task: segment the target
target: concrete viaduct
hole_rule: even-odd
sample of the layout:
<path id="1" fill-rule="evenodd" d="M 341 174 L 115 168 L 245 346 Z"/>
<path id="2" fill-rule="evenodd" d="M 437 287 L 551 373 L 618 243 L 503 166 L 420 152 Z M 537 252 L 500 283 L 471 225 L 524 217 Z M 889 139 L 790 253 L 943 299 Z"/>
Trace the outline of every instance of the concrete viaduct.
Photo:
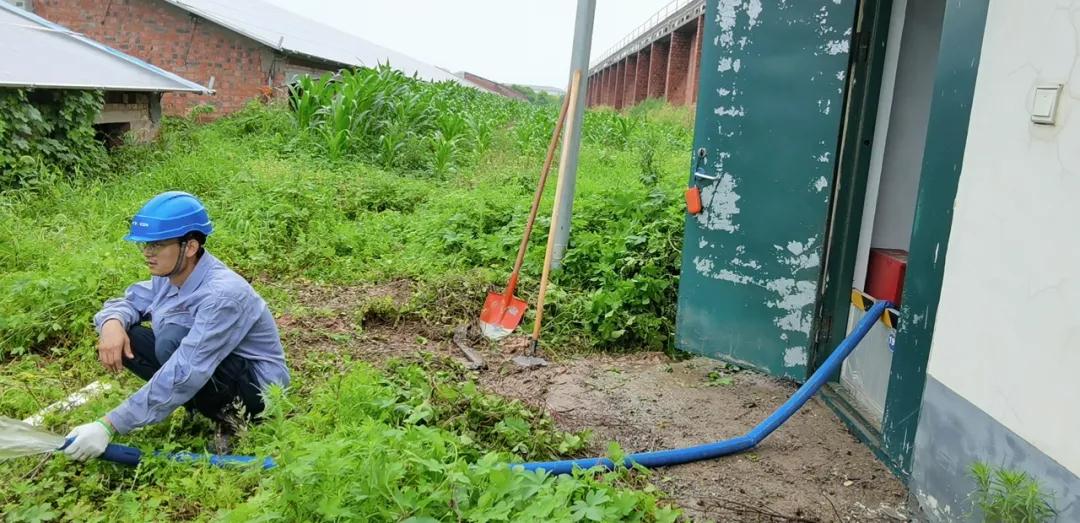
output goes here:
<path id="1" fill-rule="evenodd" d="M 604 57 L 590 66 L 586 106 L 609 106 L 617 109 L 628 108 L 648 98 L 662 98 L 674 105 L 688 105 L 696 102 L 702 44 L 705 0 L 674 0 L 600 56 Z"/>

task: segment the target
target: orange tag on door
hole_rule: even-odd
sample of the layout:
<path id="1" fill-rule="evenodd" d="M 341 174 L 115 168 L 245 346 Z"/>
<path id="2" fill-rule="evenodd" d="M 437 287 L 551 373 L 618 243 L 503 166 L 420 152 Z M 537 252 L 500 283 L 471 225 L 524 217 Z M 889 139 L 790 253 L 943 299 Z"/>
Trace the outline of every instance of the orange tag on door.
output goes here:
<path id="1" fill-rule="evenodd" d="M 702 208 L 700 194 L 700 190 L 697 186 L 693 186 L 686 189 L 685 193 L 685 197 L 688 211 L 691 215 L 695 215 L 701 212 Z"/>

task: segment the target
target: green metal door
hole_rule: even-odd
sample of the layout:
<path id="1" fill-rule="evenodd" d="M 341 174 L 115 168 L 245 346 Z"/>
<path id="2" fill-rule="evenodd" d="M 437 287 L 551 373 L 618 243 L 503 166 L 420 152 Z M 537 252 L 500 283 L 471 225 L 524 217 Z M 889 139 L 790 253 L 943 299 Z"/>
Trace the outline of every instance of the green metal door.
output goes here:
<path id="1" fill-rule="evenodd" d="M 695 134 L 696 174 L 690 176 L 701 189 L 702 212 L 687 216 L 677 319 L 677 345 L 682 350 L 741 362 L 774 375 L 805 379 L 819 285 L 845 92 L 856 0 L 791 0 L 775 2 L 720 0 L 709 3 L 705 24 Z"/>

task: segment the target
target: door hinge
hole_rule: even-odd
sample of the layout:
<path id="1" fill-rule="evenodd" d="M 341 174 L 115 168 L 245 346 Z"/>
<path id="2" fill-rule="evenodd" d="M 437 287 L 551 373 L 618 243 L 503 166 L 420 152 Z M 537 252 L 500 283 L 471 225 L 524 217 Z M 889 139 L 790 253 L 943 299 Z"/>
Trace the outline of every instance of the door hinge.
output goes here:
<path id="1" fill-rule="evenodd" d="M 868 57 L 871 43 L 870 32 L 865 30 L 856 32 L 853 38 L 853 43 L 856 50 L 856 61 L 859 63 L 865 63 Z"/>
<path id="2" fill-rule="evenodd" d="M 832 319 L 832 314 L 827 315 L 823 315 L 819 323 L 815 339 L 815 343 L 819 344 L 827 342 L 830 335 Z"/>

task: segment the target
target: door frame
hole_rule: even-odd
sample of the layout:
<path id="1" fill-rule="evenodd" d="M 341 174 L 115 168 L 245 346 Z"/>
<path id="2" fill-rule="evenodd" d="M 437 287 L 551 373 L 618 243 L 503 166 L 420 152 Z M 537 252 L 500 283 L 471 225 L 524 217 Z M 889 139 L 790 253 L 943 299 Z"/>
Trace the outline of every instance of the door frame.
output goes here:
<path id="1" fill-rule="evenodd" d="M 841 134 L 837 168 L 834 178 L 834 194 L 831 200 L 830 216 L 827 222 L 827 235 L 815 322 L 814 345 L 810 355 L 809 368 L 817 369 L 847 334 L 847 318 L 850 312 L 850 283 L 854 276 L 868 175 L 879 101 L 879 96 L 893 0 L 861 1 L 856 17 L 852 57 L 850 87 Z"/>
<path id="2" fill-rule="evenodd" d="M 842 396 L 827 390 L 822 398 L 901 480 L 909 480 L 927 367 L 944 275 L 954 205 L 963 162 L 989 0 L 948 0 L 945 9 L 916 205 L 900 316 L 881 432 L 877 431 Z M 836 194 L 830 227 L 836 226 L 826 241 L 828 256 L 835 256 L 823 270 L 813 348 L 810 364 L 815 370 L 847 333 L 850 291 L 861 220 L 869 158 L 868 142 L 872 143 L 885 42 L 887 35 L 892 0 L 883 0 L 870 18 L 875 2 L 864 2 L 863 22 L 870 20 L 868 66 L 863 68 L 863 97 L 853 97 L 845 118 L 856 118 L 842 128 L 844 148 L 837 158 L 844 158 L 837 172 Z M 917 311 L 922 322 L 911 321 Z"/>
<path id="3" fill-rule="evenodd" d="M 816 370 L 847 335 L 851 303 L 851 283 L 854 277 L 872 151 L 874 140 L 893 0 L 860 2 L 857 14 L 853 44 L 852 62 L 849 68 L 852 83 L 846 105 L 845 123 L 841 128 L 841 143 L 828 225 L 823 267 L 815 316 L 815 328 L 808 370 Z M 822 389 L 822 398 L 861 442 L 868 446 L 883 463 L 889 464 L 893 461 L 886 452 L 880 432 L 847 398 L 827 386 Z M 830 385 L 840 380 L 840 370 L 830 378 Z"/>

